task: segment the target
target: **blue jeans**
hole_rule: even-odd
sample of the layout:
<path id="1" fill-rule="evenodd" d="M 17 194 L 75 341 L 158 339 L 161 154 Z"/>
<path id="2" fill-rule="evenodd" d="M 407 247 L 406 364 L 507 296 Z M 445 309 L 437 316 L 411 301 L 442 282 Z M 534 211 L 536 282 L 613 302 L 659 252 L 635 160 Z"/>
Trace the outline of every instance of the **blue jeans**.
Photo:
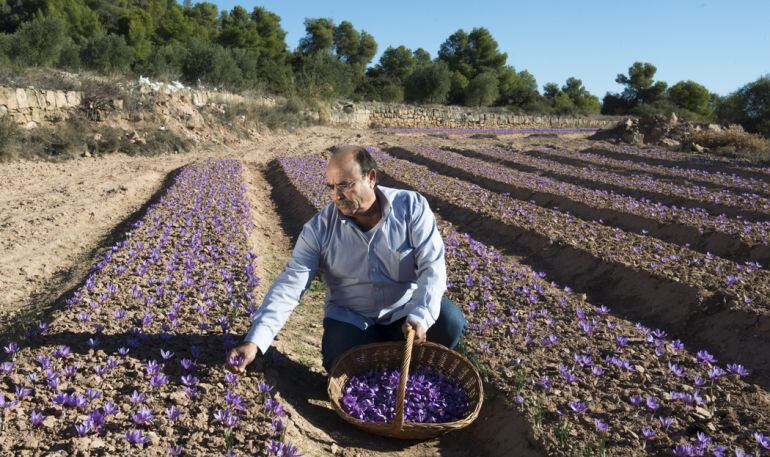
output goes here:
<path id="1" fill-rule="evenodd" d="M 329 318 L 324 318 L 323 323 L 324 331 L 322 339 L 322 364 L 329 374 L 337 357 L 353 347 L 366 344 L 388 341 L 404 341 L 404 335 L 401 328 L 406 318 L 399 319 L 388 325 L 375 324 L 363 330 L 354 325 Z M 451 349 L 457 346 L 467 324 L 467 321 L 458 306 L 448 298 L 442 297 L 440 313 L 437 320 L 427 331 L 427 340 L 443 345 Z"/>

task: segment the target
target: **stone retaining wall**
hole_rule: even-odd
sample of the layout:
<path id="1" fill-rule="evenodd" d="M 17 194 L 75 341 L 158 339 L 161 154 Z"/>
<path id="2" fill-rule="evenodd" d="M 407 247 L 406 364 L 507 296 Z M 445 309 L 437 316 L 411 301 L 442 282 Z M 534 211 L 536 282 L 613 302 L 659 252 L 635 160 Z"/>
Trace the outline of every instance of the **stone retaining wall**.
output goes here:
<path id="1" fill-rule="evenodd" d="M 28 128 L 33 128 L 44 122 L 56 122 L 68 117 L 73 110 L 81 107 L 84 97 L 82 92 L 74 91 L 48 90 L 0 86 L 0 116 L 9 116 L 12 121 Z M 214 103 L 223 104 L 229 104 L 245 102 L 246 98 L 240 95 L 224 92 L 198 90 L 186 88 L 177 89 L 167 85 L 157 89 L 143 85 L 137 85 L 136 89 L 138 93 L 152 97 L 164 99 L 166 103 L 175 101 L 188 102 L 198 107 Z M 248 100 L 264 106 L 275 106 L 279 101 L 278 97 L 260 96 Z M 111 106 L 119 110 L 124 106 L 123 100 L 111 100 Z"/>
<path id="2" fill-rule="evenodd" d="M 423 106 L 367 102 L 363 103 L 349 103 L 341 102 L 331 106 L 328 122 L 332 125 L 362 128 L 375 127 L 398 128 L 461 128 L 484 129 L 513 128 L 604 128 L 613 126 L 623 118 L 612 116 L 577 117 L 538 115 L 523 115 L 457 106 Z"/>
<path id="3" fill-rule="evenodd" d="M 74 91 L 45 90 L 33 89 L 15 88 L 0 86 L 0 116 L 8 115 L 15 122 L 22 125 L 37 124 L 43 121 L 54 121 L 59 120 L 67 116 L 69 111 L 79 106 L 82 101 L 82 93 Z"/>

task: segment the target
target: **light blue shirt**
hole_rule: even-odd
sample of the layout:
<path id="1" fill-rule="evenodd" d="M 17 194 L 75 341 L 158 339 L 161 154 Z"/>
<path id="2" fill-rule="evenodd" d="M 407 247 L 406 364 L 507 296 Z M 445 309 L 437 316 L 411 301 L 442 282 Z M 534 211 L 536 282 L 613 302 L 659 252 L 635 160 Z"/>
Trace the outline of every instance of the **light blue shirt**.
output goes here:
<path id="1" fill-rule="evenodd" d="M 421 324 L 427 329 L 434 324 L 440 311 L 440 303 L 446 288 L 446 273 L 444 244 L 436 225 L 435 218 L 425 198 L 416 192 L 376 186 L 375 191 L 382 205 L 382 216 L 369 238 L 351 219 L 341 214 L 334 204 L 330 204 L 305 223 L 287 265 L 268 291 L 261 306 L 254 312 L 252 325 L 244 341 L 255 343 L 264 354 L 299 302 L 302 294 L 319 270 L 327 287 L 325 303 L 325 317 L 349 323 L 364 330 L 374 324 L 387 324 L 406 316 L 408 321 Z"/>

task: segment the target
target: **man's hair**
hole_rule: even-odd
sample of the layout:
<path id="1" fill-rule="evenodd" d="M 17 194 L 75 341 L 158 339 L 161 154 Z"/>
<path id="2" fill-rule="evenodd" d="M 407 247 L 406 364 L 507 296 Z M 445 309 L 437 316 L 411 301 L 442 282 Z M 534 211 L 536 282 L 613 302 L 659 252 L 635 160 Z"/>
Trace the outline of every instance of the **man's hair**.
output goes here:
<path id="1" fill-rule="evenodd" d="M 379 176 L 380 170 L 376 162 L 367 149 L 361 146 L 347 145 L 341 145 L 331 148 L 332 157 L 346 152 L 353 153 L 354 158 L 359 165 L 363 176 L 366 176 L 371 170 L 375 170 Z"/>

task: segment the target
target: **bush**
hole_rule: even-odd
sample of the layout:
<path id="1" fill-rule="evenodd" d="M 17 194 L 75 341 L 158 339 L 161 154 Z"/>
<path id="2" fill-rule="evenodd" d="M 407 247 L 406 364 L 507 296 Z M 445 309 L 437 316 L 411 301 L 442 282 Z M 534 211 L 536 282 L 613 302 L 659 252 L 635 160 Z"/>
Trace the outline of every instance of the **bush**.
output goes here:
<path id="1" fill-rule="evenodd" d="M 127 72 L 130 68 L 134 60 L 134 53 L 131 47 L 129 47 L 122 36 L 111 34 L 105 35 L 97 35 L 87 40 L 82 47 L 80 55 L 83 65 L 88 68 L 106 74 Z"/>
<path id="2" fill-rule="evenodd" d="M 11 157 L 10 146 L 17 138 L 20 130 L 17 124 L 7 115 L 0 116 L 0 161 L 5 160 Z"/>
<path id="3" fill-rule="evenodd" d="M 493 72 L 485 72 L 479 74 L 472 79 L 465 90 L 465 105 L 470 106 L 489 106 L 499 97 L 498 82 L 498 78 Z"/>
<path id="4" fill-rule="evenodd" d="M 185 48 L 177 44 L 173 44 L 162 46 L 154 47 L 150 55 L 147 59 L 137 70 L 142 74 L 157 80 L 171 81 L 182 77 L 182 69 L 187 51 Z"/>
<path id="5" fill-rule="evenodd" d="M 770 139 L 770 75 L 766 75 L 744 86 L 737 91 L 724 98 L 717 107 L 716 114 L 718 120 L 724 124 L 735 123 L 742 125 L 747 131 L 760 134 Z"/>
<path id="6" fill-rule="evenodd" d="M 406 80 L 404 90 L 406 100 L 419 103 L 439 104 L 444 103 L 449 95 L 451 74 L 446 64 L 442 61 L 439 62 L 426 64 L 418 66 Z"/>
<path id="7" fill-rule="evenodd" d="M 182 63 L 182 71 L 183 79 L 190 84 L 196 84 L 200 82 L 217 87 L 238 88 L 242 86 L 243 80 L 242 72 L 232 55 L 222 46 L 197 40 L 190 40 L 187 53 Z"/>
<path id="8" fill-rule="evenodd" d="M 766 163 L 770 161 L 770 140 L 766 139 L 759 135 L 746 132 L 739 128 L 730 128 L 720 131 L 716 131 L 704 130 L 697 132 L 693 135 L 693 141 L 698 144 L 709 148 L 713 153 L 734 158 L 741 158 L 748 159 L 754 162 Z"/>
<path id="9" fill-rule="evenodd" d="M 296 89 L 300 96 L 306 99 L 330 100 L 349 97 L 353 92 L 354 88 L 352 67 L 327 51 L 319 51 L 300 58 L 298 70 L 296 74 Z"/>
<path id="10" fill-rule="evenodd" d="M 52 66 L 58 63 L 63 45 L 67 42 L 66 25 L 61 19 L 54 17 L 42 17 L 23 23 L 11 37 L 6 45 L 9 57 L 19 66 Z"/>
<path id="11" fill-rule="evenodd" d="M 676 114 L 678 118 L 690 121 L 705 122 L 709 122 L 709 117 L 688 110 L 675 104 L 669 100 L 659 100 L 653 103 L 642 103 L 631 109 L 630 114 L 641 117 L 669 117 L 672 113 Z"/>
<path id="12" fill-rule="evenodd" d="M 674 104 L 691 112 L 697 113 L 705 117 L 711 116 L 711 110 L 709 107 L 710 93 L 704 86 L 693 81 L 687 81 L 680 81 L 668 89 L 668 97 Z"/>

